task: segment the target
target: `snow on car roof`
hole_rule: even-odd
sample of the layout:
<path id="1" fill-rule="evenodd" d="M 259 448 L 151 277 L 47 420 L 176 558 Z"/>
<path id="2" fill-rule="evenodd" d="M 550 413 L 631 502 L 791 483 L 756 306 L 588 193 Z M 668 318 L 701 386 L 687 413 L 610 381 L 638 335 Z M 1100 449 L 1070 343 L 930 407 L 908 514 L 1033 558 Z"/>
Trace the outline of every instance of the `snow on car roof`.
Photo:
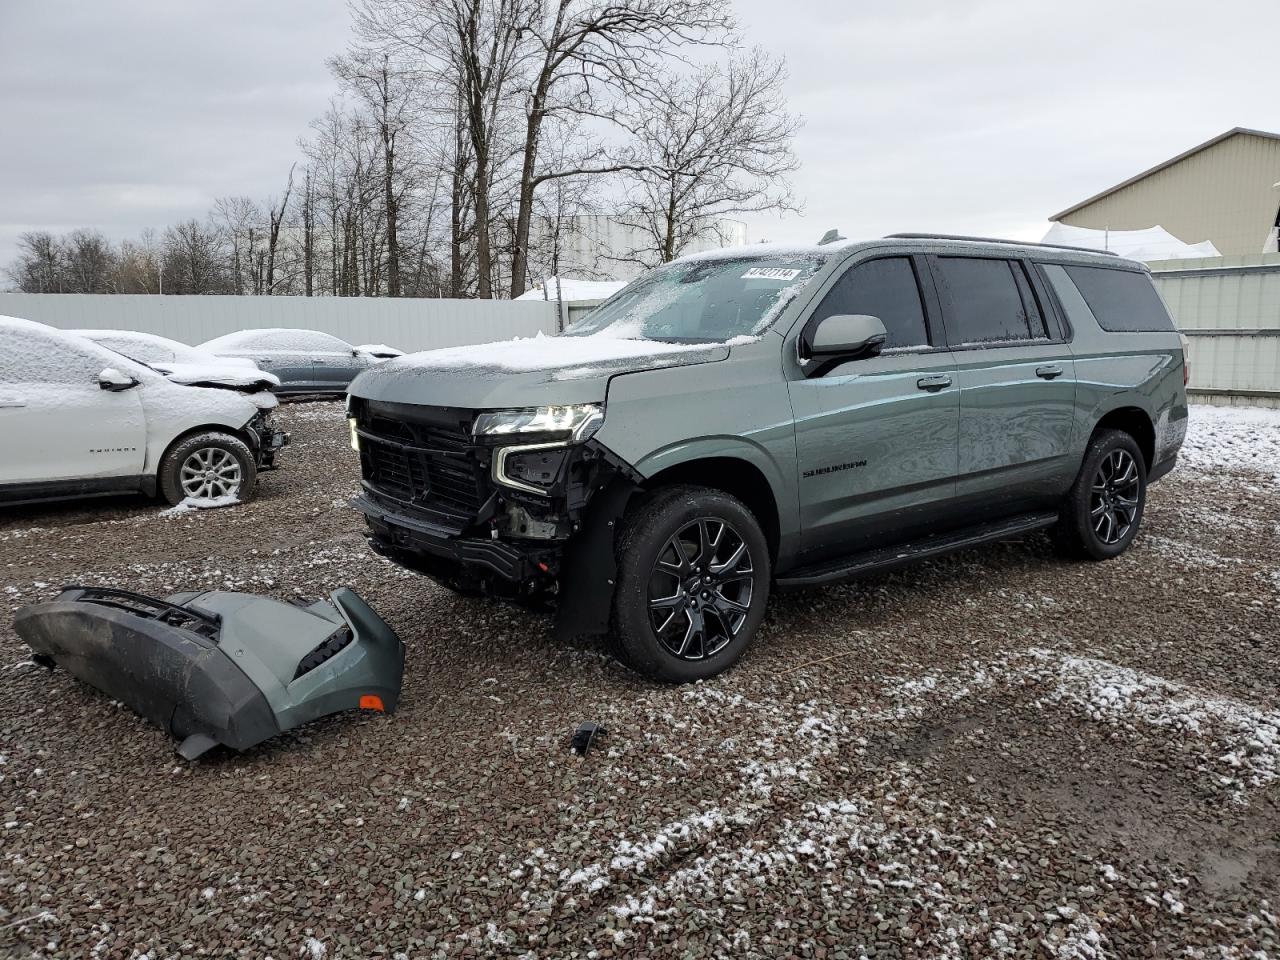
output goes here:
<path id="1" fill-rule="evenodd" d="M 72 334 L 90 339 L 133 339 L 152 342 L 158 342 L 190 349 L 195 349 L 184 342 L 157 334 L 119 329 L 96 329 L 83 328 L 66 331 Z"/>
<path id="2" fill-rule="evenodd" d="M 307 349 L 313 345 L 317 337 L 329 339 L 345 343 L 340 337 L 320 331 L 296 328 L 253 328 L 230 333 L 207 341 L 198 345 L 198 349 L 209 350 L 232 348 L 249 343 L 260 342 L 264 337 L 272 339 L 277 349 L 288 349 L 292 348 Z"/>

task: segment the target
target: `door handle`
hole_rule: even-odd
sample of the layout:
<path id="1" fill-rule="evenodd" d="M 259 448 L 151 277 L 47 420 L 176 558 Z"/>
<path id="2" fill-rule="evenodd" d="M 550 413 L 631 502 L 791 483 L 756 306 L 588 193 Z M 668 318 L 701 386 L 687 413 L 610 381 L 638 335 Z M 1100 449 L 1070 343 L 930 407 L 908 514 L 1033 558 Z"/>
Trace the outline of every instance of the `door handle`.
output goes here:
<path id="1" fill-rule="evenodd" d="M 1036 375 L 1041 378 L 1047 380 L 1051 380 L 1063 374 L 1063 368 L 1059 365 L 1053 364 L 1041 366 L 1036 368 Z"/>
<path id="2" fill-rule="evenodd" d="M 6 398 L 0 397 L 0 408 L 21 408 L 26 406 L 25 401 L 17 398 Z"/>
<path id="3" fill-rule="evenodd" d="M 922 390 L 933 392 L 939 391 L 952 385 L 952 378 L 948 375 L 933 375 L 920 378 L 917 381 L 917 387 Z"/>

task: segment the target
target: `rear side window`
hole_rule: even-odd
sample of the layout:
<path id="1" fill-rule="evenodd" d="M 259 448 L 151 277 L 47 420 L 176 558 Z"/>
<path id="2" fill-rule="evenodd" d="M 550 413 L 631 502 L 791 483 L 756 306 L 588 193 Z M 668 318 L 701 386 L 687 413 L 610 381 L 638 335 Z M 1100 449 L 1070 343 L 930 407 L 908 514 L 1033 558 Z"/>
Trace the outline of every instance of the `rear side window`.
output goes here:
<path id="1" fill-rule="evenodd" d="M 1144 273 L 1104 268 L 1069 266 L 1063 268 L 1103 329 L 1112 332 L 1159 331 L 1174 331 L 1174 325 L 1150 278 Z"/>
<path id="2" fill-rule="evenodd" d="M 918 280 L 910 258 L 894 257 L 875 260 L 857 265 L 849 269 L 826 294 L 814 315 L 811 324 L 832 315 L 861 314 L 876 316 L 884 323 L 888 335 L 886 348 L 928 346 L 929 340 Z"/>
<path id="3" fill-rule="evenodd" d="M 941 257 L 935 260 L 950 307 L 946 320 L 948 339 L 951 344 L 966 344 L 1045 338 L 1045 329 L 1020 264 L 1011 260 Z"/>

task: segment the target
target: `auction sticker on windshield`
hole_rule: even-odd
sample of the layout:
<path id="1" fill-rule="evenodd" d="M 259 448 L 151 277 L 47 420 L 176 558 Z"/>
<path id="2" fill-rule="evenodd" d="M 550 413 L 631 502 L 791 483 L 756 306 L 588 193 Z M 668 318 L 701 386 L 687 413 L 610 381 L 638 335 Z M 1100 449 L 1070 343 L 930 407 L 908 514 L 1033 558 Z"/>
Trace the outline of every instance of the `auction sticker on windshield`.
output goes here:
<path id="1" fill-rule="evenodd" d="M 795 279 L 802 271 L 798 269 L 780 268 L 758 268 L 750 268 L 740 279 L 765 279 L 781 281 L 789 281 Z"/>

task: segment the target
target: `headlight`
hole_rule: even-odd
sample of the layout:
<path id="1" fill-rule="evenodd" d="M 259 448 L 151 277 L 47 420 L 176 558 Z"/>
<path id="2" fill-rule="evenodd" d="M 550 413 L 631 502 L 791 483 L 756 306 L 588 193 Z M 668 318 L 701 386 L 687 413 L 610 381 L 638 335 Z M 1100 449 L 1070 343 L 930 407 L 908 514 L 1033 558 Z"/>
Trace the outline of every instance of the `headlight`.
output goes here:
<path id="1" fill-rule="evenodd" d="M 497 440 L 507 437 L 517 437 L 523 440 L 563 441 L 580 442 L 587 440 L 599 429 L 604 417 L 603 405 L 592 403 L 541 407 L 483 413 L 476 418 L 473 429 L 475 437 Z"/>
<path id="2" fill-rule="evenodd" d="M 355 452 L 360 452 L 360 444 L 357 424 L 357 420 L 353 417 L 348 419 L 350 434 L 350 446 Z"/>

